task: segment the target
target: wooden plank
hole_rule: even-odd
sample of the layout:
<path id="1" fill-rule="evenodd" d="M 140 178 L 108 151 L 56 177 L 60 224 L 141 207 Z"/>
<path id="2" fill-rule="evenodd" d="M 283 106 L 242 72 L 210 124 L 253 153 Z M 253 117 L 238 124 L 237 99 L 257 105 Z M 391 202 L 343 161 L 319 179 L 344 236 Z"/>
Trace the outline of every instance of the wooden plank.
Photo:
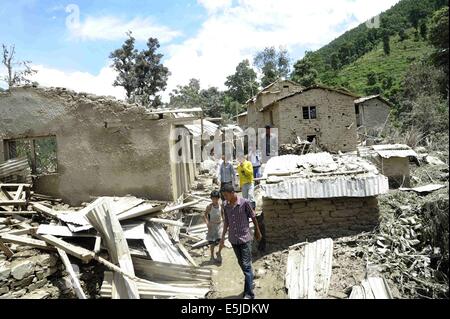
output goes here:
<path id="1" fill-rule="evenodd" d="M 130 274 L 134 275 L 134 269 L 128 245 L 123 231 L 116 214 L 112 213 L 109 201 L 105 201 L 98 203 L 99 204 L 85 215 L 88 220 L 100 234 L 104 243 L 107 248 L 112 261 L 114 263 L 119 265 L 121 269 Z M 117 273 L 114 273 L 113 288 L 112 299 L 139 299 L 139 293 L 137 287 L 136 282 Z"/>
<path id="2" fill-rule="evenodd" d="M 67 253 L 85 262 L 89 262 L 94 257 L 94 253 L 82 247 L 71 244 L 63 240 L 50 235 L 45 235 L 33 234 L 38 238 L 44 241 L 48 244 L 54 246 L 63 250 Z"/>
<path id="3" fill-rule="evenodd" d="M 60 220 L 58 215 L 54 210 L 43 205 L 39 203 L 32 203 L 31 205 L 35 210 L 48 216 L 52 218 Z"/>
<path id="4" fill-rule="evenodd" d="M 197 242 L 202 240 L 201 238 L 193 235 L 182 233 L 180 233 L 179 236 L 182 237 L 186 238 L 190 240 L 195 241 Z"/>
<path id="5" fill-rule="evenodd" d="M 194 267 L 198 267 L 198 265 L 186 249 L 181 243 L 177 243 L 177 246 L 182 253 L 186 258 Z"/>
<path id="6" fill-rule="evenodd" d="M 19 200 L 21 197 L 24 187 L 23 185 L 20 185 L 17 190 L 15 195 L 14 200 Z"/>
<path id="7" fill-rule="evenodd" d="M 51 225 L 41 224 L 37 229 L 36 233 L 42 235 L 50 235 L 62 237 L 77 237 L 92 238 L 96 237 L 95 234 L 77 233 L 75 233 L 71 232 L 69 228 L 65 226 L 55 225 Z"/>
<path id="8" fill-rule="evenodd" d="M 34 211 L 0 211 L 0 216 L 21 215 L 19 216 L 31 216 L 36 214 L 36 212 Z"/>
<path id="9" fill-rule="evenodd" d="M 94 252 L 96 253 L 100 252 L 101 248 L 101 236 L 98 236 L 97 234 L 94 246 Z"/>
<path id="10" fill-rule="evenodd" d="M 53 250 L 53 248 L 44 241 L 31 238 L 23 236 L 12 235 L 8 233 L 0 235 L 0 239 L 4 242 L 9 242 L 17 244 L 25 245 L 35 247 L 40 249 Z"/>
<path id="11" fill-rule="evenodd" d="M 120 221 L 135 218 L 143 216 L 161 211 L 164 209 L 165 205 L 154 206 L 151 204 L 142 204 L 118 215 L 119 222 Z"/>
<path id="12" fill-rule="evenodd" d="M 180 227 L 184 226 L 184 223 L 179 221 L 166 219 L 156 218 L 148 218 L 147 220 L 152 222 L 157 223 L 169 225 Z"/>
<path id="13" fill-rule="evenodd" d="M 65 267 L 71 278 L 74 289 L 76 294 L 79 299 L 87 299 L 87 298 L 84 292 L 81 287 L 80 283 L 76 275 L 68 257 L 65 251 L 59 248 L 57 248 L 57 250 L 60 256 Z"/>
<path id="14" fill-rule="evenodd" d="M 25 206 L 27 203 L 27 201 L 25 200 L 9 200 L 5 201 L 0 201 L 0 206 L 17 205 Z"/>
<path id="15" fill-rule="evenodd" d="M 35 228 L 31 227 L 33 228 L 28 228 L 16 230 L 10 231 L 6 233 L 9 235 L 14 235 L 18 236 L 23 235 L 32 235 L 33 233 L 37 228 L 33 227 Z"/>
<path id="16" fill-rule="evenodd" d="M 0 250 L 3 251 L 7 258 L 9 258 L 13 256 L 14 254 L 0 239 Z"/>
<path id="17" fill-rule="evenodd" d="M 0 189 L 3 194 L 5 195 L 8 200 L 13 200 L 13 196 L 5 189 L 0 185 Z"/>

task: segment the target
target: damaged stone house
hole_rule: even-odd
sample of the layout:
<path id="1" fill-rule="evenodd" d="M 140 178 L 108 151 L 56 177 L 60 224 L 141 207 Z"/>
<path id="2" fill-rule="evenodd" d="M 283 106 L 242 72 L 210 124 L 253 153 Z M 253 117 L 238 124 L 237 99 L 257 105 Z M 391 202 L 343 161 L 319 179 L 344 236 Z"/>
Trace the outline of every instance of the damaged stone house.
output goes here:
<path id="1" fill-rule="evenodd" d="M 391 111 L 392 103 L 380 95 L 374 95 L 370 96 L 362 97 L 354 101 L 355 105 L 355 110 L 357 122 L 358 133 L 366 135 L 378 135 L 384 128 L 388 120 Z"/>
<path id="2" fill-rule="evenodd" d="M 175 128 L 190 124 L 199 117 L 192 116 L 176 118 L 168 111 L 150 112 L 144 107 L 129 104 L 109 98 L 74 92 L 59 88 L 45 88 L 26 86 L 14 88 L 9 92 L 0 92 L 0 163 L 20 156 L 27 156 L 32 168 L 35 192 L 61 198 L 72 205 L 77 205 L 84 201 L 90 201 L 90 196 L 121 196 L 129 194 L 145 198 L 160 200 L 174 200 L 188 190 L 197 173 L 193 147 L 189 133 L 174 136 Z M 180 155 L 189 160 L 178 163 L 173 160 L 176 155 L 172 146 L 176 143 L 183 144 L 185 152 Z"/>
<path id="3" fill-rule="evenodd" d="M 346 90 L 332 88 L 321 85 L 315 85 L 307 88 L 303 88 L 292 81 L 280 80 L 268 86 L 247 102 L 247 112 L 240 114 L 236 117 L 236 122 L 243 128 L 251 127 L 256 129 L 265 127 L 267 125 L 278 128 L 279 144 L 287 144 L 294 143 L 299 140 L 311 142 L 315 141 L 323 150 L 331 152 L 345 151 L 355 151 L 359 141 L 357 133 L 363 134 L 362 139 L 369 133 L 382 130 L 387 122 L 391 104 L 379 95 L 360 98 L 360 97 Z"/>
<path id="4" fill-rule="evenodd" d="M 377 196 L 388 191 L 388 179 L 379 173 L 375 166 L 366 160 L 353 155 L 333 156 L 329 153 L 310 153 L 306 155 L 285 155 L 271 158 L 267 164 L 264 175 L 268 182 L 263 186 L 262 205 L 266 230 L 266 238 L 268 245 L 285 247 L 299 242 L 321 238 L 347 236 L 359 232 L 373 229 L 379 222 L 379 209 Z"/>

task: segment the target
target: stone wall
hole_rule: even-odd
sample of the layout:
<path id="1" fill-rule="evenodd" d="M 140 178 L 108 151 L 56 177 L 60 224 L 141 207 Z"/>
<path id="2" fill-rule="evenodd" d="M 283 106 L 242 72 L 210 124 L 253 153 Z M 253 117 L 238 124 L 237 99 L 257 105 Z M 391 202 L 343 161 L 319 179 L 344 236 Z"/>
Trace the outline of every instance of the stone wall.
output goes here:
<path id="1" fill-rule="evenodd" d="M 361 124 L 366 128 L 370 130 L 378 131 L 384 127 L 390 113 L 390 109 L 389 105 L 380 100 L 375 98 L 375 99 L 368 100 L 360 104 L 359 105 L 359 109 L 362 122 Z"/>
<path id="2" fill-rule="evenodd" d="M 0 260 L 0 299 L 11 298 L 32 298 L 35 296 L 40 296 L 37 298 L 57 298 L 61 293 L 59 288 L 51 282 L 60 272 L 63 267 L 56 254 L 44 253 L 34 250 L 24 250 L 15 254 L 10 261 Z"/>
<path id="3" fill-rule="evenodd" d="M 354 105 L 354 101 L 355 97 L 330 90 L 319 88 L 314 88 L 277 102 L 279 106 L 279 144 L 289 144 L 295 142 L 298 135 L 304 141 L 311 135 L 315 135 L 318 143 L 326 151 L 334 152 L 341 151 L 351 151 L 356 150 L 357 143 L 356 120 Z M 316 106 L 317 119 L 303 119 L 303 107 Z"/>
<path id="4" fill-rule="evenodd" d="M 167 119 L 158 120 L 156 115 L 148 115 L 145 108 L 102 97 L 68 91 L 63 89 L 49 89 L 25 87 L 12 89 L 12 93 L 0 93 L 0 150 L 4 139 L 29 138 L 45 136 L 56 136 L 58 169 L 57 176 L 53 176 L 51 183 L 39 182 L 37 192 L 60 197 L 75 206 L 84 201 L 89 201 L 91 196 L 99 196 L 103 195 L 120 196 L 130 194 L 141 197 L 163 200 L 173 200 L 176 194 L 173 186 L 177 177 L 176 171 L 171 165 L 169 137 L 173 126 Z"/>
<path id="5" fill-rule="evenodd" d="M 363 198 L 341 198 L 319 199 L 297 200 L 276 200 L 263 198 L 263 209 L 266 231 L 266 238 L 268 245 L 279 246 L 284 247 L 307 240 L 309 241 L 326 237 L 339 237 L 373 229 L 378 223 L 379 214 L 378 201 L 376 197 L 365 197 Z"/>

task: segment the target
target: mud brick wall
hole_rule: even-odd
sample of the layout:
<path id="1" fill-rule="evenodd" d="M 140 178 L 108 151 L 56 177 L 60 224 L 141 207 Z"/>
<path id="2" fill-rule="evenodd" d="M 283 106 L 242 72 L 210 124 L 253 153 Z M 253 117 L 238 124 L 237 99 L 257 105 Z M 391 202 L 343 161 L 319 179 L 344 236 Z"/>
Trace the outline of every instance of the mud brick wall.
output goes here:
<path id="1" fill-rule="evenodd" d="M 307 240 L 309 241 L 326 237 L 331 237 L 333 238 L 350 235 L 363 231 L 371 230 L 378 224 L 379 214 L 378 201 L 376 197 L 366 197 L 362 198 L 340 198 L 320 199 L 298 200 L 276 200 L 265 198 L 263 200 L 263 209 L 266 231 L 266 239 L 268 245 L 286 246 Z"/>

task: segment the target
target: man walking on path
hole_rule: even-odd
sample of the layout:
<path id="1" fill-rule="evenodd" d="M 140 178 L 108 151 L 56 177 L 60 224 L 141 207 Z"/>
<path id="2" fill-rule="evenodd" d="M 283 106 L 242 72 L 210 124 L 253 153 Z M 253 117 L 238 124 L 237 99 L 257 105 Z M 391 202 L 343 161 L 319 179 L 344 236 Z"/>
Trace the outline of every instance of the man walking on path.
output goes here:
<path id="1" fill-rule="evenodd" d="M 250 150 L 249 153 L 249 159 L 252 164 L 253 168 L 253 177 L 256 178 L 260 178 L 261 176 L 260 172 L 261 162 L 261 155 L 260 151 L 253 146 Z"/>
<path id="2" fill-rule="evenodd" d="M 244 299 L 254 299 L 255 297 L 253 290 L 252 248 L 251 247 L 252 237 L 250 230 L 249 218 L 252 220 L 255 228 L 255 237 L 258 242 L 262 238 L 254 210 L 252 209 L 248 200 L 237 196 L 233 188 L 228 185 L 226 185 L 223 193 L 226 201 L 224 203 L 224 222 L 223 231 L 220 243 L 220 247 L 224 247 L 225 236 L 228 230 L 229 232 L 228 239 L 232 245 L 234 251 L 239 264 L 243 272 L 245 278 L 244 291 Z"/>

